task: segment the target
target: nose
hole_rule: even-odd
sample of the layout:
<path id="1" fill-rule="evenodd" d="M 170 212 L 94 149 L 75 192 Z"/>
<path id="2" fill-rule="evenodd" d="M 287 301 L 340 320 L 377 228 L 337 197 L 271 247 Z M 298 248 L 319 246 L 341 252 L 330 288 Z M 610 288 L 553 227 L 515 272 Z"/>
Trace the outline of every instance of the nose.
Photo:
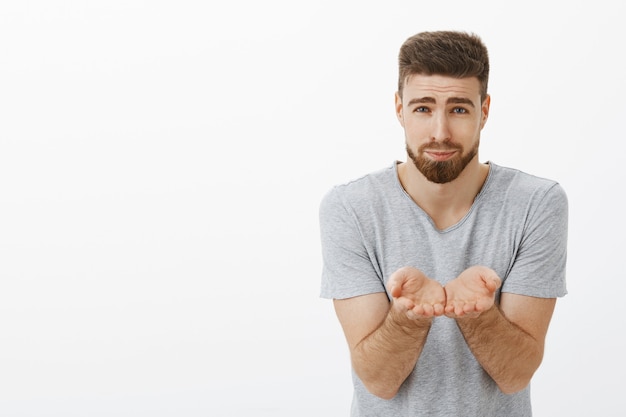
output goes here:
<path id="1" fill-rule="evenodd" d="M 431 120 L 432 124 L 431 129 L 431 142 L 440 142 L 447 141 L 451 139 L 450 135 L 449 122 L 446 112 L 440 112 L 432 116 Z"/>

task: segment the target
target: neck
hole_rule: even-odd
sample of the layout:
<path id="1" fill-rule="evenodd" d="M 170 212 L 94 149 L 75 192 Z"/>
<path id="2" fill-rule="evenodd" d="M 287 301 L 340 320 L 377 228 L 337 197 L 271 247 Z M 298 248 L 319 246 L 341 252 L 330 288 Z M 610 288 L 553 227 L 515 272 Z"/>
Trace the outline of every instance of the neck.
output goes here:
<path id="1" fill-rule="evenodd" d="M 441 184 L 433 183 L 426 179 L 410 160 L 399 165 L 398 170 L 399 179 L 403 187 L 416 204 L 428 214 L 439 229 L 444 229 L 457 223 L 467 214 L 485 181 L 489 171 L 489 165 L 478 163 L 478 155 L 476 155 L 457 178 L 449 183 Z"/>

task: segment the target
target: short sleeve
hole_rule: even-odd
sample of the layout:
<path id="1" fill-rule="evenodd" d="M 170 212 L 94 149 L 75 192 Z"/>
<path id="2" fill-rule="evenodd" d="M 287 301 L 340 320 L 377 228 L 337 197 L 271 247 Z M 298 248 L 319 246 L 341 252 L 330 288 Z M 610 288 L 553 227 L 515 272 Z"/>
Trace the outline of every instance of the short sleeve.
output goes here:
<path id="1" fill-rule="evenodd" d="M 560 185 L 556 183 L 534 202 L 529 212 L 523 236 L 512 267 L 504 280 L 501 292 L 505 292 L 544 298 L 550 298 L 561 297 L 567 294 L 566 283 L 567 240 L 568 228 L 568 202 L 566 194 Z"/>
<path id="2" fill-rule="evenodd" d="M 324 196 L 320 205 L 319 216 L 323 265 L 322 271 L 321 290 L 321 298 L 342 299 L 385 291 L 384 284 L 377 272 L 367 248 L 361 229 L 354 211 L 343 198 L 340 187 L 335 187 Z"/>

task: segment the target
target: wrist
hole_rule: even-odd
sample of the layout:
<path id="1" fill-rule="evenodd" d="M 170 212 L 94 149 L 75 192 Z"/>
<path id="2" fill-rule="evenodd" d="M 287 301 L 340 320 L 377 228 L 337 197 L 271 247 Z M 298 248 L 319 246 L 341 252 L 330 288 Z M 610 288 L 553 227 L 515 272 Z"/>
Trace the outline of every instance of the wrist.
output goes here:
<path id="1" fill-rule="evenodd" d="M 433 317 L 429 317 L 417 316 L 411 311 L 394 306 L 392 301 L 392 305 L 388 317 L 388 321 L 391 327 L 410 335 L 414 335 L 424 330 L 428 330 L 432 326 Z M 416 317 L 411 317 L 412 315 Z"/>

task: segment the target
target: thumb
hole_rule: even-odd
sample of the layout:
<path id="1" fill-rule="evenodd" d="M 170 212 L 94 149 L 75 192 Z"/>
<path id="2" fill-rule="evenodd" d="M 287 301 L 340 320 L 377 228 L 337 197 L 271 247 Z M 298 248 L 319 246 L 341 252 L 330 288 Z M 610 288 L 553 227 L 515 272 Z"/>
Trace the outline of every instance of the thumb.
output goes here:
<path id="1" fill-rule="evenodd" d="M 486 286 L 489 291 L 495 291 L 499 288 L 501 284 L 500 278 L 493 272 L 488 275 L 484 277 L 483 278 L 483 282 L 484 280 Z"/>
<path id="2" fill-rule="evenodd" d="M 402 289 L 403 285 L 406 280 L 407 268 L 401 268 L 393 273 L 390 277 L 387 284 L 390 294 L 394 297 L 399 297 L 402 293 Z"/>
<path id="3" fill-rule="evenodd" d="M 402 295 L 402 284 L 394 280 L 394 281 L 391 285 L 389 290 L 392 297 L 396 298 Z"/>

